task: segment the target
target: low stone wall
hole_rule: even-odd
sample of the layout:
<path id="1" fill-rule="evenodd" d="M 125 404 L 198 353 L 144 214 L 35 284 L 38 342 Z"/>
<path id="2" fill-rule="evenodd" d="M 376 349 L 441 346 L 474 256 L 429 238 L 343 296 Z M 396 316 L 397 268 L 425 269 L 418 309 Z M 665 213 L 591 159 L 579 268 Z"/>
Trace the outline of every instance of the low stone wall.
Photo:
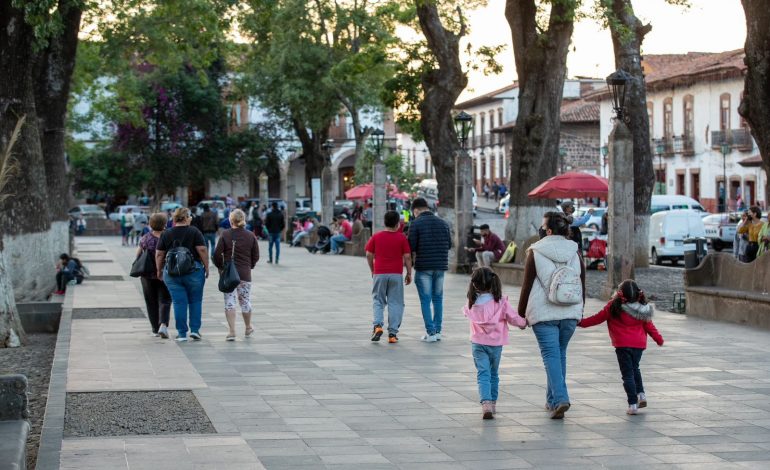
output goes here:
<path id="1" fill-rule="evenodd" d="M 86 219 L 87 224 L 86 229 L 80 236 L 103 236 L 120 235 L 120 223 L 109 219 Z"/>
<path id="2" fill-rule="evenodd" d="M 708 254 L 697 268 L 685 270 L 686 313 L 693 316 L 715 320 L 725 321 L 770 329 L 770 256 L 764 256 L 751 263 L 743 263 L 726 253 Z"/>
<path id="3" fill-rule="evenodd" d="M 524 262 L 526 258 L 526 251 L 531 245 L 539 240 L 539 236 L 532 236 L 523 245 L 517 248 L 513 263 L 493 263 L 492 268 L 500 278 L 503 284 L 507 284 L 520 286 L 523 282 L 524 274 Z M 509 244 L 506 241 L 506 246 Z"/>

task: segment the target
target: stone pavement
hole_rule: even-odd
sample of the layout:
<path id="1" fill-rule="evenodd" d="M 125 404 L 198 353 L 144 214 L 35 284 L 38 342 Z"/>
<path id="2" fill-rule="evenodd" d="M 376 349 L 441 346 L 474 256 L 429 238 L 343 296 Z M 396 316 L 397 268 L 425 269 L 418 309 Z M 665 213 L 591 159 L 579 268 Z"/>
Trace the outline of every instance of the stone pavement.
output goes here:
<path id="1" fill-rule="evenodd" d="M 614 354 L 604 326 L 577 332 L 570 346 L 568 381 L 573 406 L 564 421 L 551 421 L 543 410 L 545 376 L 532 331 L 511 331 L 511 345 L 504 349 L 497 420 L 481 421 L 466 321 L 460 312 L 467 287 L 467 276 L 446 276 L 444 340 L 430 345 L 419 341 L 422 323 L 415 287 L 406 287 L 406 313 L 398 345 L 369 342 L 371 325 L 370 280 L 364 258 L 314 255 L 284 246 L 280 265 L 258 264 L 254 272 L 255 338 L 244 339 L 242 323 L 235 343 L 224 342 L 226 330 L 221 295 L 216 288 L 216 273 L 206 282 L 202 341 L 180 344 L 151 337 L 146 319 L 73 320 L 68 391 L 192 389 L 219 434 L 209 435 L 173 435 L 64 439 L 60 468 L 196 468 L 353 468 L 488 469 L 533 468 L 713 469 L 770 468 L 770 332 L 658 312 L 655 322 L 667 341 L 662 349 L 652 343 L 641 364 L 650 406 L 635 417 L 625 416 L 625 399 Z M 76 291 L 76 302 L 104 307 L 134 307 L 141 303 L 139 283 L 127 277 L 125 282 L 92 281 L 99 292 Z M 103 274 L 126 274 L 134 253 L 116 238 L 80 239 L 106 247 L 110 252 L 88 254 L 93 259 L 109 258 L 116 261 L 100 268 Z M 586 313 L 596 312 L 602 304 L 591 299 Z M 507 286 L 504 293 L 516 299 L 519 289 Z M 91 344 L 95 354 L 81 353 Z"/>

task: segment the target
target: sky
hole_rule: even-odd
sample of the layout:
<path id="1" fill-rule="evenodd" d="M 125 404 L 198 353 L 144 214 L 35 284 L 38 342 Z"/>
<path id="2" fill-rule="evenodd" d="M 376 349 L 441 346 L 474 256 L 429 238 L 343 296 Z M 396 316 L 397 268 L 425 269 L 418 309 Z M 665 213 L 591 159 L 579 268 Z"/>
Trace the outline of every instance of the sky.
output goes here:
<path id="1" fill-rule="evenodd" d="M 633 4 L 636 14 L 642 21 L 651 23 L 653 27 L 644 40 L 642 54 L 649 54 L 699 52 L 717 52 L 737 49 L 744 46 L 746 32 L 745 17 L 740 0 L 691 0 L 691 8 L 687 9 L 668 5 L 664 0 L 634 0 Z M 500 75 L 486 76 L 479 72 L 469 72 L 469 84 L 460 100 L 483 94 L 510 84 L 516 77 L 510 30 L 504 16 L 505 0 L 489 0 L 488 6 L 481 10 L 468 12 L 470 31 L 468 38 L 473 46 L 504 44 L 508 47 L 497 58 L 504 68 Z M 601 29 L 598 23 L 586 20 L 576 24 L 567 63 L 569 77 L 581 76 L 606 77 L 614 70 L 614 58 L 609 31 Z M 587 4 L 593 0 L 584 0 Z"/>

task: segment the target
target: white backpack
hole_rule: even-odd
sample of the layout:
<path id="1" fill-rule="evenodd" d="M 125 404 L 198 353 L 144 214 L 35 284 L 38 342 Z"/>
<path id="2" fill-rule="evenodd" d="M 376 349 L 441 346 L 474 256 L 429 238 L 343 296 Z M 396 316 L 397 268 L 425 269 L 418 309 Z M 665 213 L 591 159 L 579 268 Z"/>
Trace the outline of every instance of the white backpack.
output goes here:
<path id="1" fill-rule="evenodd" d="M 579 304 L 583 302 L 583 289 L 580 277 L 580 273 L 576 272 L 568 263 L 562 265 L 554 262 L 556 267 L 551 276 L 549 284 L 546 286 L 542 281 L 540 281 L 546 294 L 547 300 L 551 303 L 562 306 L 566 306 Z"/>

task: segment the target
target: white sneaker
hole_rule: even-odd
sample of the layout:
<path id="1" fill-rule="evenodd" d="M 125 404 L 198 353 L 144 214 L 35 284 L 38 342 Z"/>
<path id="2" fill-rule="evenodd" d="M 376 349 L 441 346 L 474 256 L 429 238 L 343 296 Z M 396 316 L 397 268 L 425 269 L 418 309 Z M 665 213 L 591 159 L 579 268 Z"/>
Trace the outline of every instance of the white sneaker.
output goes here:
<path id="1" fill-rule="evenodd" d="M 158 333 L 161 338 L 167 339 L 169 336 L 167 327 L 164 325 L 159 328 Z"/>
<path id="2" fill-rule="evenodd" d="M 201 340 L 201 336 L 200 333 L 196 332 L 191 332 L 189 335 L 192 339 L 197 341 Z"/>
<path id="3" fill-rule="evenodd" d="M 186 342 L 189 340 L 187 339 L 189 338 L 185 337 L 178 336 L 176 339 L 177 342 Z"/>
<path id="4" fill-rule="evenodd" d="M 434 335 L 436 339 L 436 341 L 440 341 L 442 340 L 442 336 L 441 333 L 437 333 Z"/>
<path id="5" fill-rule="evenodd" d="M 434 342 L 438 341 L 436 337 L 436 335 L 430 335 L 426 334 L 421 337 L 421 341 L 426 342 Z"/>
<path id="6" fill-rule="evenodd" d="M 637 415 L 638 413 L 638 405 L 636 404 L 632 404 L 634 405 L 629 405 L 627 412 L 628 415 Z"/>
<path id="7" fill-rule="evenodd" d="M 638 408 L 643 408 L 647 407 L 647 405 L 646 394 L 643 392 L 638 394 Z"/>

